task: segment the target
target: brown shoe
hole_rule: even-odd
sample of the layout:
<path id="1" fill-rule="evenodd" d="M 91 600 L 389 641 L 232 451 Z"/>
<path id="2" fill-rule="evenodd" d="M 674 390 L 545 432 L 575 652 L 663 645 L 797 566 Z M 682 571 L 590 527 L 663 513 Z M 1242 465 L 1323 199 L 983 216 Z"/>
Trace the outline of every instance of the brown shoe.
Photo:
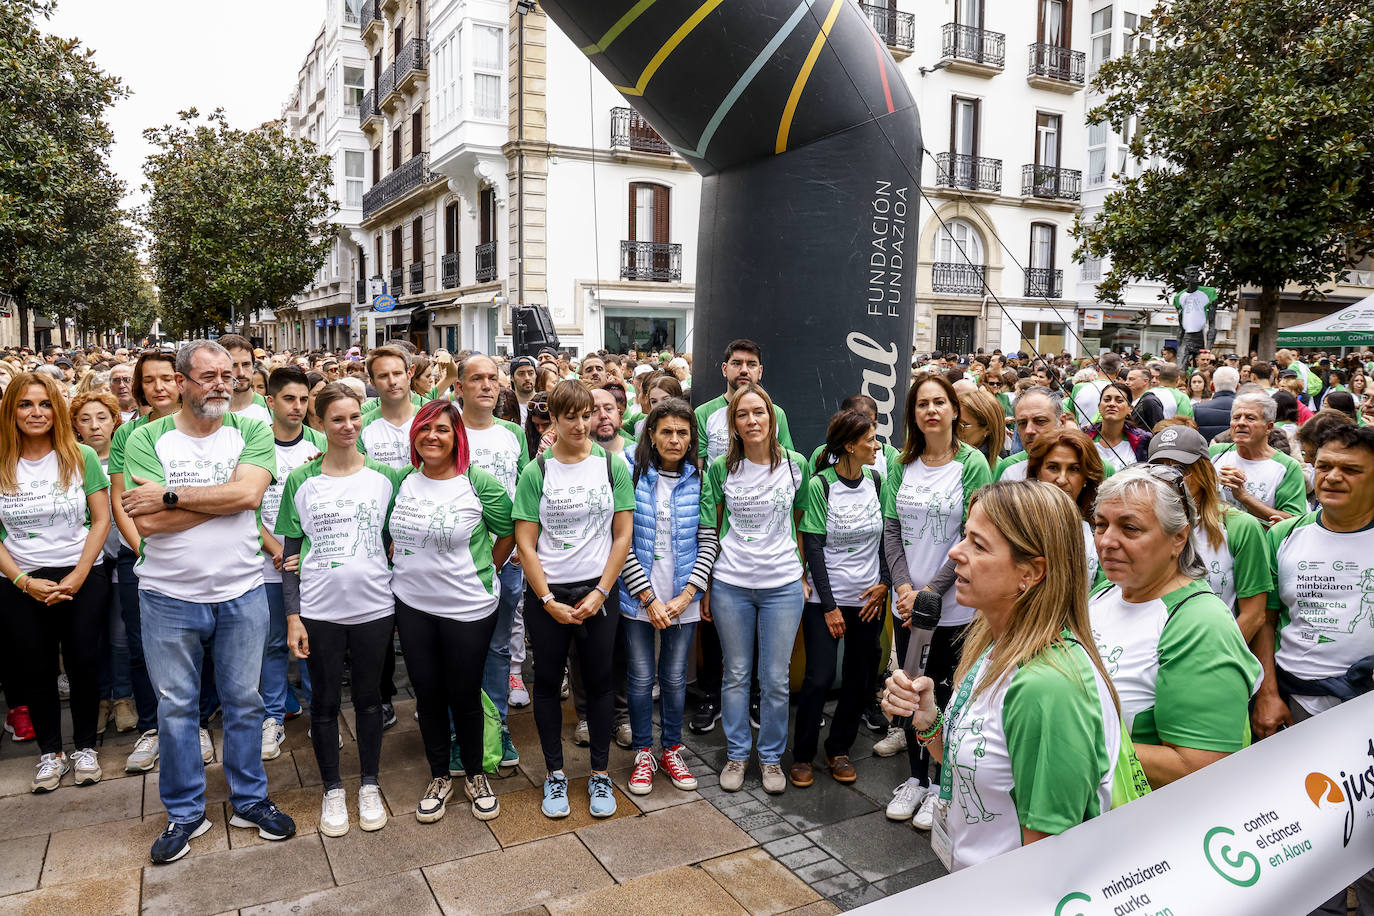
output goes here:
<path id="1" fill-rule="evenodd" d="M 813 768 L 812 764 L 799 762 L 792 764 L 789 770 L 789 778 L 791 783 L 798 788 L 804 788 L 812 785 L 814 781 Z"/>
<path id="2" fill-rule="evenodd" d="M 827 757 L 827 763 L 830 767 L 833 778 L 837 781 L 843 783 L 852 783 L 856 781 L 857 777 L 855 769 L 847 755 L 840 755 L 833 757 Z"/>
<path id="3" fill-rule="evenodd" d="M 107 722 L 114 718 L 113 707 L 112 701 L 102 698 L 99 702 L 96 727 L 96 734 L 103 735 L 106 729 Z"/>

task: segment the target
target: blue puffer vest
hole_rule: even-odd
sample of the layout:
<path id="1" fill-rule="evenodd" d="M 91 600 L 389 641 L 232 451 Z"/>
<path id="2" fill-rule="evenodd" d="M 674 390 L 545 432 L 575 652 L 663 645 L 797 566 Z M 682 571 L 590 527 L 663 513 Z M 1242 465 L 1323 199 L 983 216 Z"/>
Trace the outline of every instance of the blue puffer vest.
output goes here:
<path id="1" fill-rule="evenodd" d="M 679 594 L 686 584 L 697 558 L 697 531 L 699 522 L 701 477 L 696 467 L 689 462 L 683 462 L 683 478 L 673 490 L 671 506 L 673 554 L 676 561 L 672 579 L 675 595 L 657 596 L 665 601 Z M 634 523 L 631 550 L 639 561 L 646 575 L 652 576 L 657 517 L 654 505 L 654 495 L 659 476 L 659 470 L 650 464 L 635 486 Z M 638 599 L 628 593 L 622 577 L 618 582 L 622 614 L 642 619 L 643 614 Z M 693 603 L 700 601 L 699 593 Z"/>

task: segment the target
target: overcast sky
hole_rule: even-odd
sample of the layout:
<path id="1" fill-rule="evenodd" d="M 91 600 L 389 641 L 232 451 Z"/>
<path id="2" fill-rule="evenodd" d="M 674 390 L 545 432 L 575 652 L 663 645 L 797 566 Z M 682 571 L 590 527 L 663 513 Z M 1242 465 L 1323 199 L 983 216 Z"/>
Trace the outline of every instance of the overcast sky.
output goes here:
<path id="1" fill-rule="evenodd" d="M 324 21 L 327 0 L 238 0 L 228 5 L 202 0 L 59 0 L 55 16 L 44 26 L 50 32 L 77 39 L 94 51 L 99 67 L 121 78 L 131 93 L 108 112 L 115 136 L 110 163 L 128 187 L 127 205 L 142 204 L 143 163 L 151 148 L 142 137 L 143 128 L 173 122 L 178 111 L 194 106 L 204 112 L 223 106 L 232 125 L 247 128 L 278 117 L 294 85 L 302 63 Z"/>

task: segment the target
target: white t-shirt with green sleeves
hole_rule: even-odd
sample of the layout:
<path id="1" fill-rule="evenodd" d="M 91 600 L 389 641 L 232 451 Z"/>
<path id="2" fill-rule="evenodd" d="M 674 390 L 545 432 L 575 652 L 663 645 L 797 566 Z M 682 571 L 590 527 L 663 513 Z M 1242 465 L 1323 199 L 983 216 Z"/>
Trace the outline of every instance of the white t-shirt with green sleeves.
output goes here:
<path id="1" fill-rule="evenodd" d="M 196 603 L 217 603 L 238 597 L 262 584 L 263 565 L 256 508 L 212 518 L 184 531 L 156 534 L 143 538 L 143 554 L 137 568 L 140 587 L 179 600 Z M 275 475 L 276 457 L 271 428 L 257 421 L 228 412 L 218 430 L 206 437 L 190 437 L 175 428 L 176 413 L 147 424 L 134 431 L 127 441 L 124 468 L 128 485 L 134 476 L 173 488 L 214 486 L 228 483 L 239 464 L 256 465 Z"/>
<path id="2" fill-rule="evenodd" d="M 255 419 L 264 423 L 270 428 L 272 424 L 272 416 L 263 396 L 255 392 L 251 402 L 241 410 L 232 412 L 241 417 Z"/>
<path id="3" fill-rule="evenodd" d="M 501 483 L 510 499 L 514 498 L 519 475 L 529 461 L 527 439 L 521 429 L 510 422 L 494 417 L 492 426 L 482 429 L 465 427 L 471 463 L 492 475 Z"/>
<path id="4" fill-rule="evenodd" d="M 1333 532 L 1322 525 L 1320 510 L 1275 524 L 1266 535 L 1276 582 L 1270 593 L 1269 606 L 1280 611 L 1275 659 L 1277 667 L 1304 681 L 1343 676 L 1358 659 L 1374 654 L 1374 527 L 1352 532 Z M 1294 696 L 1294 700 L 1313 715 L 1339 704 L 1339 698 L 1328 696 Z"/>
<path id="5" fill-rule="evenodd" d="M 730 441 L 730 427 L 728 413 L 728 395 L 721 395 L 701 405 L 695 410 L 698 426 L 698 456 L 705 459 L 708 465 L 727 453 Z M 793 444 L 785 411 L 775 403 L 773 407 L 778 441 L 784 450 L 793 450 Z"/>
<path id="6" fill-rule="evenodd" d="M 900 451 L 891 445 L 883 442 L 881 449 L 872 462 L 865 467 L 875 472 L 878 476 L 880 481 L 884 479 L 891 466 L 899 461 Z M 816 447 L 811 454 L 810 465 L 814 476 L 825 444 Z"/>
<path id="7" fill-rule="evenodd" d="M 949 551 L 962 537 L 963 526 L 973 494 L 991 480 L 988 465 L 981 452 L 965 443 L 960 443 L 954 459 L 943 465 L 932 468 L 919 457 L 909 465 L 895 464 L 885 479 L 882 498 L 884 516 L 900 521 L 905 557 L 912 584 L 918 590 L 930 582 L 947 559 Z M 973 617 L 973 609 L 958 604 L 955 588 L 948 588 L 943 596 L 939 626 L 954 626 L 968 623 Z"/>
<path id="8" fill-rule="evenodd" d="M 1194 417 L 1194 411 L 1191 401 L 1184 392 L 1174 387 L 1161 386 L 1148 389 L 1146 393 L 1155 395 L 1161 405 L 1163 418 L 1170 418 L 1175 416 Z"/>
<path id="9" fill-rule="evenodd" d="M 1301 464 L 1289 455 L 1276 449 L 1268 459 L 1254 460 L 1242 458 L 1232 443 L 1211 445 L 1209 451 L 1214 468 L 1236 467 L 1246 474 L 1245 490 L 1265 505 L 1293 515 L 1303 514 L 1307 510 L 1305 481 Z M 1229 487 L 1221 487 L 1223 499 L 1232 505 L 1239 506 Z"/>
<path id="10" fill-rule="evenodd" d="M 274 531 L 285 483 L 291 472 L 325 450 L 328 444 L 323 434 L 307 426 L 302 426 L 302 435 L 292 442 L 286 443 L 274 439 L 276 458 L 275 479 L 265 492 L 259 510 L 261 524 L 268 531 Z M 281 571 L 274 567 L 270 556 L 264 555 L 264 566 L 263 575 L 265 583 L 278 583 L 282 581 Z"/>
<path id="11" fill-rule="evenodd" d="M 1272 585 L 1272 576 L 1263 527 L 1256 518 L 1245 512 L 1228 505 L 1222 507 L 1223 543 L 1219 548 L 1213 549 L 1204 527 L 1200 524 L 1194 528 L 1194 538 L 1201 559 L 1208 570 L 1206 578 L 1211 589 L 1233 613 L 1238 614 L 1237 599 L 1268 593 Z"/>
<path id="12" fill-rule="evenodd" d="M 395 469 L 402 469 L 411 466 L 410 447 L 410 435 L 414 414 L 407 418 L 401 426 L 394 426 L 379 413 L 364 416 L 364 425 L 357 442 L 358 449 L 369 458 Z"/>
<path id="13" fill-rule="evenodd" d="M 539 523 L 541 527 L 535 550 L 549 584 L 566 584 L 599 579 L 605 570 L 613 539 L 612 520 L 615 512 L 633 510 L 635 505 L 634 488 L 629 467 L 621 456 L 610 455 L 611 479 L 607 477 L 607 453 L 598 445 L 593 444 L 591 454 L 580 462 L 569 465 L 558 461 L 551 450 L 547 453 L 542 471 L 537 461 L 531 461 L 520 474 L 512 512 L 513 519 Z"/>
<path id="14" fill-rule="evenodd" d="M 1096 379 L 1074 385 L 1069 398 L 1070 404 L 1075 414 L 1076 421 L 1079 426 L 1086 426 L 1096 422 L 1100 419 L 1099 412 L 1100 398 L 1104 389 L 1110 385 L 1110 381 L 1106 379 Z"/>
<path id="15" fill-rule="evenodd" d="M 1028 453 L 1024 450 L 1001 459 L 998 463 L 996 471 L 995 480 L 1024 481 L 1028 472 Z"/>
<path id="16" fill-rule="evenodd" d="M 1090 620 L 1100 655 L 1118 693 L 1124 720 L 1134 742 L 1155 745 L 1167 742 L 1178 746 L 1229 753 L 1248 745 L 1250 739 L 1248 703 L 1261 678 L 1261 667 L 1246 645 L 1232 613 L 1203 581 L 1194 581 L 1153 601 L 1133 603 L 1124 600 L 1120 588 L 1109 582 L 1099 588 L 1090 601 Z"/>
<path id="17" fill-rule="evenodd" d="M 1095 534 L 1093 526 L 1085 520 L 1082 524 L 1087 562 L 1088 581 L 1090 589 L 1095 588 L 1097 584 L 1097 579 L 1100 569 L 1100 563 L 1095 544 Z"/>
<path id="18" fill-rule="evenodd" d="M 393 468 L 367 458 L 362 469 L 341 478 L 323 473 L 323 458 L 308 462 L 292 471 L 286 482 L 274 531 L 280 537 L 302 538 L 300 557 L 300 616 L 347 625 L 366 623 L 395 613 L 391 585 L 392 575 L 382 540 L 399 475 Z"/>
<path id="19" fill-rule="evenodd" d="M 78 443 L 81 464 L 69 485 L 63 486 L 59 459 L 55 450 L 37 460 L 17 459 L 15 471 L 18 488 L 14 493 L 0 493 L 0 540 L 22 572 L 50 567 L 73 567 L 78 563 L 84 550 L 90 524 L 87 496 L 110 486 L 97 454 L 88 446 Z"/>
<path id="20" fill-rule="evenodd" d="M 717 507 L 723 507 L 722 519 L 719 523 L 720 550 L 712 576 L 733 586 L 745 588 L 773 588 L 801 579 L 803 567 L 798 548 L 794 512 L 805 509 L 809 475 L 805 458 L 797 452 L 785 449 L 776 468 L 742 458 L 734 471 L 730 471 L 724 457 L 712 461 L 702 489 L 700 523 L 709 527 L 717 527 Z"/>
<path id="21" fill-rule="evenodd" d="M 880 557 L 883 523 L 880 489 L 881 476 L 865 467 L 861 478 L 854 487 L 840 480 L 834 467 L 829 467 L 812 477 L 808 484 L 804 514 L 799 527 L 802 532 L 827 536 L 824 551 L 826 571 L 834 601 L 841 606 L 857 606 L 862 604 L 862 592 L 880 582 Z M 818 601 L 813 578 L 807 573 L 814 600 Z"/>
<path id="22" fill-rule="evenodd" d="M 1113 807 L 1113 783 L 1118 767 L 1129 767 L 1129 754 L 1108 686 L 1076 641 L 1053 645 L 1024 666 L 1013 668 L 994 685 L 970 696 L 955 718 L 947 719 L 944 731 L 944 766 L 950 770 L 950 801 L 945 823 L 952 845 L 952 870 L 963 869 L 1022 846 L 1022 827 L 1057 835 Z M 988 657 L 986 653 L 969 673 L 970 689 L 981 682 Z"/>
<path id="23" fill-rule="evenodd" d="M 512 535 L 511 498 L 493 475 L 473 464 L 464 474 L 442 480 L 431 479 L 414 467 L 403 474 L 387 527 L 394 542 L 392 592 L 403 603 L 433 615 L 466 622 L 483 619 L 495 611 L 500 591 L 492 554 L 493 538 Z"/>

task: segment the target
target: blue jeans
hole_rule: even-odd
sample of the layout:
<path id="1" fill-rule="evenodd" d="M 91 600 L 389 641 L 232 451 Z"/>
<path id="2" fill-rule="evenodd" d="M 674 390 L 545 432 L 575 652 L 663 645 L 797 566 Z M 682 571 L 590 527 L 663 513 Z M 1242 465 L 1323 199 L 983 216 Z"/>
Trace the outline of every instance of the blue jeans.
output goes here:
<path id="1" fill-rule="evenodd" d="M 503 725 L 507 718 L 511 661 L 510 641 L 514 617 L 524 589 L 523 573 L 518 565 L 509 562 L 499 571 L 500 595 L 496 611 L 496 627 L 490 642 L 484 665 L 482 681 L 482 689 L 492 701 L 500 715 Z"/>
<path id="2" fill-rule="evenodd" d="M 127 635 L 121 612 L 119 589 L 111 587 L 108 594 L 108 639 L 106 651 L 102 654 L 99 679 L 100 700 L 113 700 L 131 697 L 133 691 L 130 671 Z M 107 574 L 115 572 L 116 560 L 107 559 L 102 561 Z"/>
<path id="3" fill-rule="evenodd" d="M 121 545 L 117 559 L 119 606 L 125 629 L 129 666 L 130 679 L 138 717 L 137 732 L 141 733 L 157 728 L 157 697 L 153 689 L 143 649 L 138 577 L 135 571 L 136 555 L 132 550 Z"/>
<path id="4" fill-rule="evenodd" d="M 149 590 L 140 590 L 144 650 L 157 692 L 160 763 L 159 793 L 171 823 L 196 823 L 205 812 L 205 778 L 198 737 L 200 686 L 206 642 L 212 645 L 219 696 L 223 706 L 224 743 L 221 756 L 234 810 L 241 810 L 267 797 L 267 781 L 261 754 L 262 701 L 259 691 L 263 653 L 269 626 L 269 613 L 265 587 L 258 586 L 237 598 L 213 604 L 186 602 Z"/>
<path id="5" fill-rule="evenodd" d="M 803 609 L 803 589 L 800 579 L 769 589 L 740 588 L 717 580 L 711 588 L 711 610 L 722 647 L 723 659 L 722 716 L 729 760 L 748 760 L 752 740 L 749 718 L 750 684 L 756 638 L 758 645 L 758 679 L 760 686 L 760 727 L 756 746 L 761 764 L 779 763 L 787 743 L 789 704 L 789 665 Z"/>
<path id="6" fill-rule="evenodd" d="M 286 619 L 282 586 L 280 582 L 265 582 L 264 586 L 269 613 L 268 634 L 262 660 L 260 688 L 265 718 L 275 718 L 279 724 L 285 721 L 287 693 L 290 689 L 287 679 L 289 653 L 286 642 Z"/>
<path id="7" fill-rule="evenodd" d="M 655 633 L 659 636 L 660 646 L 657 667 L 661 709 L 661 746 L 666 749 L 680 745 L 686 693 L 686 670 L 688 655 L 693 646 L 696 628 L 696 622 L 670 626 L 658 631 L 646 620 L 622 618 L 622 627 L 627 649 L 627 699 L 634 749 L 649 748 L 653 745 L 652 717 L 653 707 L 652 689 L 655 677 Z"/>

